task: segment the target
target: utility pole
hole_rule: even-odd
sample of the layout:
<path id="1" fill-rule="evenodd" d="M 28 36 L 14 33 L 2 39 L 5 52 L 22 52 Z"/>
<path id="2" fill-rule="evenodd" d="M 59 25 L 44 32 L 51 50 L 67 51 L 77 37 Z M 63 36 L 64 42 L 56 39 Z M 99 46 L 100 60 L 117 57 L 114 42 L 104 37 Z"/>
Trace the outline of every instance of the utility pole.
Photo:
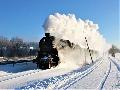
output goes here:
<path id="1" fill-rule="evenodd" d="M 86 36 L 85 36 L 85 40 L 87 45 L 87 49 L 89 52 L 92 63 L 93 63 L 92 55 L 90 51 L 90 49 L 88 43 Z M 85 35 L 85 31 L 83 29 L 83 34 Z M 85 27 L 86 29 L 88 28 L 86 27 Z"/>
<path id="2" fill-rule="evenodd" d="M 86 63 L 86 49 L 84 53 L 85 53 L 85 65 Z"/>
<path id="3" fill-rule="evenodd" d="M 87 38 L 85 36 L 85 40 L 87 44 L 87 48 L 89 52 L 91 58 L 92 64 L 93 62 L 92 55 L 91 54 L 88 43 Z"/>

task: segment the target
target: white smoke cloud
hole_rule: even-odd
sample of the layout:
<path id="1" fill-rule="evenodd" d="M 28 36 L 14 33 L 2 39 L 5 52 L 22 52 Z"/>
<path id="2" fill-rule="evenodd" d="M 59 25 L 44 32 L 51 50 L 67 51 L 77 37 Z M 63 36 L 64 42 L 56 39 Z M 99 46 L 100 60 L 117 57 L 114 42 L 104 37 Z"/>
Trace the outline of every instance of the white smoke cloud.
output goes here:
<path id="1" fill-rule="evenodd" d="M 47 32 L 51 34 L 52 36 L 56 37 L 54 42 L 54 46 L 57 48 L 59 57 L 60 59 L 61 64 L 59 64 L 59 66 L 64 67 L 76 67 L 74 66 L 80 67 L 86 64 L 87 63 L 91 63 L 91 62 L 96 60 L 96 58 L 100 57 L 100 53 L 102 56 L 104 51 L 105 52 L 112 46 L 110 46 L 99 32 L 98 29 L 99 29 L 98 25 L 93 23 L 92 21 L 88 20 L 76 19 L 75 15 L 73 14 L 68 14 L 68 15 L 56 13 L 54 15 L 50 15 L 46 20 L 43 26 L 44 26 L 45 32 Z M 90 49 L 92 49 L 91 54 L 92 56 L 90 56 L 90 54 L 89 50 L 85 49 L 87 48 L 87 44 L 85 38 L 86 36 L 88 43 Z M 75 43 L 71 46 L 68 45 L 70 44 L 66 41 L 64 40 L 68 40 L 72 43 Z M 62 38 L 63 42 L 61 40 Z M 91 58 L 92 57 L 92 61 Z"/>
<path id="2" fill-rule="evenodd" d="M 51 35 L 61 39 L 68 40 L 73 43 L 78 45 L 82 48 L 87 48 L 86 42 L 85 41 L 85 37 L 87 38 L 88 44 L 90 48 L 90 49 L 95 50 L 100 52 L 104 52 L 108 50 L 111 46 L 110 46 L 99 32 L 98 29 L 99 29 L 98 24 L 93 24 L 93 22 L 89 20 L 83 20 L 79 18 L 80 19 L 76 19 L 75 15 L 73 14 L 68 14 L 68 15 L 56 13 L 54 15 L 50 15 L 46 20 L 43 26 L 44 26 L 45 32 L 49 32 Z"/>

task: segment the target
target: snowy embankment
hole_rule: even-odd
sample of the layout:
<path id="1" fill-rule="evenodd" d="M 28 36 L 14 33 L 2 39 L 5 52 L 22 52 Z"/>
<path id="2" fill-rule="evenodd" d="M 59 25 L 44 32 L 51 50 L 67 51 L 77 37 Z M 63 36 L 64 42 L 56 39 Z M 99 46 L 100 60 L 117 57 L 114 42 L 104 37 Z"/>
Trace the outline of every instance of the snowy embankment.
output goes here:
<path id="1" fill-rule="evenodd" d="M 111 60 L 112 59 L 104 59 L 104 62 L 95 70 L 89 74 L 84 78 L 78 81 L 76 84 L 70 86 L 72 87 L 69 88 L 74 89 L 72 88 L 77 89 L 108 89 L 106 90 L 110 89 L 109 90 L 117 88 L 117 89 L 120 88 L 120 73 L 117 67 Z M 115 61 L 114 58 L 113 60 Z"/>
<path id="2" fill-rule="evenodd" d="M 120 88 L 119 83 L 120 85 L 119 79 L 120 81 L 119 70 L 118 71 L 117 66 L 110 60 L 112 59 L 107 58 L 103 58 L 105 59 L 101 59 L 91 66 L 90 66 L 86 68 L 85 67 L 83 71 L 82 69 L 77 69 L 65 74 L 53 77 L 46 79 L 41 80 L 33 81 L 29 83 L 25 86 L 21 87 L 21 89 L 34 89 L 32 88 L 37 89 L 111 89 L 109 90 L 113 89 L 118 88 L 116 89 Z"/>
<path id="3" fill-rule="evenodd" d="M 12 73 L 8 75 L 2 76 L 0 78 L 0 88 L 3 89 L 34 89 L 32 88 L 37 89 L 110 89 L 120 89 L 120 73 L 117 65 L 120 65 L 113 57 L 107 58 L 107 57 L 105 58 L 101 58 L 94 63 L 89 65 L 83 66 L 85 67 L 80 68 L 76 67 L 73 71 L 73 68 L 66 68 L 58 67 L 42 71 L 40 70 L 33 70 L 21 72 L 15 74 Z M 117 64 L 113 63 L 116 62 Z"/>
<path id="4" fill-rule="evenodd" d="M 78 79 L 78 77 L 82 77 L 81 78 L 85 76 L 91 72 L 97 67 L 98 67 L 98 65 L 103 61 L 100 60 L 98 61 L 94 64 L 92 64 L 88 66 L 81 68 L 79 68 L 70 72 L 66 73 L 62 75 L 57 76 L 42 80 L 34 81 L 30 83 L 28 83 L 28 85 L 21 88 L 28 89 L 32 89 L 30 88 L 39 89 L 62 89 L 60 88 L 67 86 L 65 85 L 69 85 L 74 82 L 75 79 Z"/>
<path id="5" fill-rule="evenodd" d="M 120 62 L 120 53 L 116 53 L 115 56 L 115 58 L 119 60 Z"/>
<path id="6" fill-rule="evenodd" d="M 30 65 L 28 63 L 29 68 L 23 64 L 23 65 L 21 64 L 20 66 L 18 64 L 14 66 L 14 67 L 10 65 L 6 65 L 6 66 L 5 68 L 5 66 L 1 68 L 4 69 L 3 71 L 8 69 L 9 68 L 15 68 L 13 69 L 9 70 L 13 72 L 11 73 L 7 73 L 7 74 L 0 77 L 0 89 L 11 89 L 23 86 L 26 84 L 27 84 L 27 82 L 39 80 L 43 80 L 43 79 L 55 76 L 61 75 L 71 71 L 72 70 L 74 69 L 72 68 L 59 68 L 57 67 L 52 69 L 44 70 L 43 71 L 39 69 L 37 69 L 33 68 L 36 67 L 34 65 L 31 66 L 30 68 Z M 30 69 L 31 68 L 31 69 L 31 70 L 28 71 L 24 71 L 23 69 L 23 72 L 13 73 L 17 71 L 17 70 L 21 70 L 21 68 L 19 67 L 22 66 L 20 67 L 26 68 Z M 6 68 L 6 67 L 9 67 L 7 69 Z M 33 69 L 34 69 L 36 70 L 32 70 Z M 32 67 L 33 66 L 34 66 L 34 67 Z"/>

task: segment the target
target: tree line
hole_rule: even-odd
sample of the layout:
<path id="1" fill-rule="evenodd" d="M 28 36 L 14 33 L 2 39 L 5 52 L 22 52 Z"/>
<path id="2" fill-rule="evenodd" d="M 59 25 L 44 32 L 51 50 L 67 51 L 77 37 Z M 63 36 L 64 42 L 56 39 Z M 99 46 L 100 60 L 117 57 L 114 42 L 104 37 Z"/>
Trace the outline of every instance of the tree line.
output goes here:
<path id="1" fill-rule="evenodd" d="M 109 54 L 111 54 L 114 58 L 116 53 L 120 53 L 120 49 L 118 48 L 114 45 L 112 45 L 112 46 L 109 50 Z"/>
<path id="2" fill-rule="evenodd" d="M 21 57 L 32 56 L 36 56 L 37 55 L 38 47 L 38 43 L 36 42 L 24 42 L 23 39 L 22 39 L 18 37 L 14 37 L 9 40 L 8 38 L 1 36 L 0 37 L 0 57 Z"/>

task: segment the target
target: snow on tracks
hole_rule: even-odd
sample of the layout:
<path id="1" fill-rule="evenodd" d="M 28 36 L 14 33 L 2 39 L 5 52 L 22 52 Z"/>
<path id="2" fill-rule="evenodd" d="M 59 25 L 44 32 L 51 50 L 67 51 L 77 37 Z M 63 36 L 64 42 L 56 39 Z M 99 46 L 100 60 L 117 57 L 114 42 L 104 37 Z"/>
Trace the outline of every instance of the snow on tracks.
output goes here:
<path id="1" fill-rule="evenodd" d="M 120 61 L 118 65 L 118 60 L 116 59 L 114 59 L 111 57 L 108 58 L 113 62 L 116 67 L 117 67 L 118 71 L 120 71 Z"/>
<path id="2" fill-rule="evenodd" d="M 41 70 L 43 71 L 39 70 L 34 70 L 33 72 L 31 71 L 24 72 L 20 73 L 18 73 L 14 75 L 9 76 L 8 74 L 8 76 L 4 76 L 4 80 L 3 78 L 0 83 L 0 88 L 3 89 L 8 89 L 19 88 L 27 84 L 28 82 L 33 81 L 40 80 L 44 80 L 44 79 L 59 75 L 62 75 L 71 71 L 72 70 L 69 71 L 68 69 L 58 68 L 51 68 L 53 69 Z"/>
<path id="3" fill-rule="evenodd" d="M 20 77 L 22 77 L 26 75 L 34 74 L 35 73 L 40 72 L 40 70 L 34 70 L 36 71 L 33 70 L 31 71 L 27 71 L 15 74 L 10 74 L 0 77 L 0 83 L 3 82 L 13 79 Z"/>
<path id="4" fill-rule="evenodd" d="M 105 81 L 106 81 L 111 69 L 111 62 L 109 62 L 109 67 L 107 71 L 106 72 L 106 73 L 103 78 L 101 82 L 100 81 L 99 90 L 102 90 L 105 83 Z"/>
<path id="5" fill-rule="evenodd" d="M 35 82 L 32 82 L 26 86 L 19 88 L 22 89 L 60 89 L 64 88 L 65 89 L 69 87 L 69 85 L 71 85 L 77 81 L 79 79 L 84 77 L 98 67 L 100 63 L 101 65 L 102 61 L 103 60 L 100 60 L 97 62 L 92 66 L 86 70 L 82 72 L 81 73 L 81 69 L 78 69 L 71 72 L 67 73 L 66 74 L 57 76 L 42 80 L 39 80 Z"/>
<path id="6" fill-rule="evenodd" d="M 51 85 L 47 88 L 52 89 L 67 89 L 68 88 L 75 83 L 86 76 L 99 66 L 102 62 L 103 61 L 101 61 L 97 63 L 91 67 L 86 70 L 82 72 L 79 70 L 78 70 L 74 72 L 73 71 L 71 75 L 68 75 L 68 77 L 63 79 L 62 81 L 55 83 L 52 87 Z M 56 85 L 55 86 L 55 84 L 56 84 Z"/>
<path id="7" fill-rule="evenodd" d="M 120 89 L 120 75 L 119 66 L 119 62 L 116 62 L 118 61 L 114 58 L 109 58 L 109 59 L 111 62 L 111 69 L 106 81 L 103 88 L 107 90 L 107 89 L 111 90 L 116 89 Z"/>
<path id="8" fill-rule="evenodd" d="M 102 63 L 98 65 L 99 66 L 95 69 L 93 71 L 83 78 L 79 80 L 68 88 L 71 89 L 98 89 L 96 90 L 100 89 L 100 86 L 104 85 L 103 79 L 104 81 L 107 76 L 108 72 L 108 71 L 110 68 L 110 61 L 106 58 L 107 59 L 103 58 Z"/>
<path id="9" fill-rule="evenodd" d="M 33 75 L 37 73 L 41 72 L 41 70 L 35 70 L 31 71 L 27 71 L 15 74 L 10 74 L 0 77 L 0 88 L 3 89 L 1 88 L 9 89 L 15 86 L 19 83 L 20 84 L 23 79 L 24 82 L 24 79 L 31 75 Z M 16 82 L 17 80 L 17 84 Z M 13 84 L 13 82 L 14 82 L 14 83 Z M 12 84 L 14 85 L 11 85 Z"/>

